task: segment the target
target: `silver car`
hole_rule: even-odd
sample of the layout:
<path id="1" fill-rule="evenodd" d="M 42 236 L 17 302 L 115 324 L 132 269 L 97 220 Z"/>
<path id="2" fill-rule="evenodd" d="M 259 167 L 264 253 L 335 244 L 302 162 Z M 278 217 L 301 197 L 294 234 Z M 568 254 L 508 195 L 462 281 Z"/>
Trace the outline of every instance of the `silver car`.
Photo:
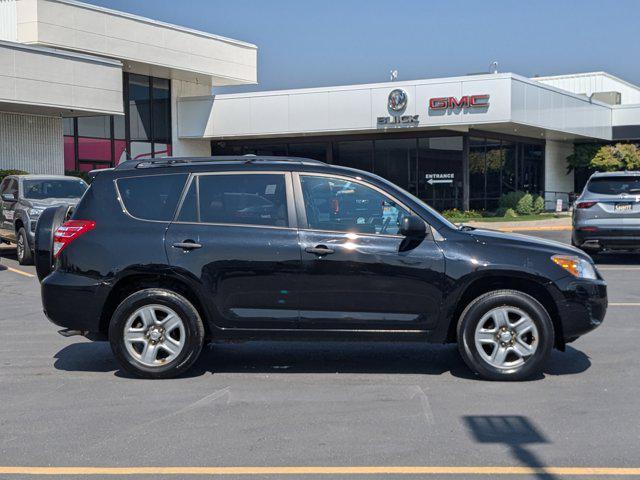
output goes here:
<path id="1" fill-rule="evenodd" d="M 611 250 L 617 249 L 624 250 L 633 250 L 640 249 L 640 172 L 635 171 L 594 173 L 589 179 L 582 193 L 574 204 L 572 221 L 573 225 L 572 244 L 590 253 L 596 253 L 604 249 Z"/>

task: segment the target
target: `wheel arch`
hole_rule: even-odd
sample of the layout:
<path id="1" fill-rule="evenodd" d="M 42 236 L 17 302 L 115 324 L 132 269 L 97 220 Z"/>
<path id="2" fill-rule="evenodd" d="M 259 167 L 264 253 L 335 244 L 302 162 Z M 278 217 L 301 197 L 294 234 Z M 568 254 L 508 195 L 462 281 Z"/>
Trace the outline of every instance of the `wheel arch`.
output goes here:
<path id="1" fill-rule="evenodd" d="M 565 345 L 561 319 L 553 296 L 543 282 L 526 275 L 519 275 L 500 272 L 498 273 L 479 276 L 466 285 L 460 295 L 448 327 L 446 342 L 456 342 L 456 328 L 461 314 L 468 304 L 479 296 L 492 291 L 504 289 L 517 291 L 527 294 L 542 304 L 550 316 L 555 332 L 554 347 L 564 352 Z"/>
<path id="2" fill-rule="evenodd" d="M 120 303 L 128 296 L 137 291 L 148 288 L 161 288 L 173 291 L 185 297 L 197 310 L 202 320 L 205 330 L 205 334 L 206 338 L 210 338 L 212 334 L 211 327 L 209 323 L 209 317 L 203 301 L 190 285 L 185 280 L 170 274 L 146 273 L 141 273 L 135 272 L 122 277 L 113 285 L 104 303 L 101 314 L 99 326 L 100 333 L 107 334 L 113 314 Z"/>

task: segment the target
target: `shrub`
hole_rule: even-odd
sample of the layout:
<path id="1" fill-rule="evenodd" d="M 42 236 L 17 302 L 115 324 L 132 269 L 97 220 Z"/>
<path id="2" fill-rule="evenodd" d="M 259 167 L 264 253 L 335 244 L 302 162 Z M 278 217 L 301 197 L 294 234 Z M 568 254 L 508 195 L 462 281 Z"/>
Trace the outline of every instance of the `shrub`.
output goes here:
<path id="1" fill-rule="evenodd" d="M 545 202 L 543 197 L 541 196 L 536 196 L 533 202 L 533 213 L 538 214 L 544 211 L 545 209 Z"/>
<path id="2" fill-rule="evenodd" d="M 474 210 L 464 211 L 454 208 L 441 212 L 443 216 L 451 220 L 458 221 L 468 220 L 473 219 L 478 219 L 482 218 L 482 213 Z"/>
<path id="3" fill-rule="evenodd" d="M 508 208 L 510 209 L 506 209 L 503 216 L 505 218 L 516 218 L 518 215 L 514 209 Z"/>
<path id="4" fill-rule="evenodd" d="M 502 195 L 499 202 L 499 207 L 505 209 L 516 209 L 518 204 L 521 199 L 525 194 L 525 192 L 519 191 L 513 191 Z"/>
<path id="5" fill-rule="evenodd" d="M 11 175 L 17 175 L 26 174 L 29 172 L 22 171 L 20 170 L 11 169 L 7 170 L 0 170 L 0 183 L 6 176 Z"/>
<path id="6" fill-rule="evenodd" d="M 518 201 L 515 211 L 520 215 L 529 215 L 533 214 L 533 198 L 531 194 L 527 193 Z"/>

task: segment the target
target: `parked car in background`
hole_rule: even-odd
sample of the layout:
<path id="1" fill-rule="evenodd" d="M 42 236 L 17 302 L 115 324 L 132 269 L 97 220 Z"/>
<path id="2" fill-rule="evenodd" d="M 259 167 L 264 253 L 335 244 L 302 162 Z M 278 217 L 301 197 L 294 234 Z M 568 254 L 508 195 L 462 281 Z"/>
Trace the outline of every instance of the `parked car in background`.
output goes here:
<path id="1" fill-rule="evenodd" d="M 5 177 L 0 185 L 0 240 L 6 243 L 15 243 L 17 247 L 16 252 L 19 263 L 23 265 L 33 264 L 34 236 L 38 219 L 43 210 L 49 207 L 56 206 L 71 207 L 76 205 L 88 187 L 85 181 L 76 177 L 40 175 L 10 175 Z"/>
<path id="2" fill-rule="evenodd" d="M 46 209 L 37 225 L 36 262 L 45 315 L 62 328 L 61 334 L 109 340 L 115 355 L 125 370 L 142 377 L 169 378 L 184 372 L 195 362 L 206 341 L 242 339 L 395 339 L 457 344 L 464 361 L 476 372 L 487 379 L 518 380 L 539 374 L 553 347 L 560 349 L 602 323 L 607 307 L 606 285 L 589 256 L 569 245 L 517 235 L 455 226 L 417 198 L 375 174 L 310 160 L 255 156 L 129 161 L 111 170 L 99 172 L 68 222 L 59 208 Z"/>
<path id="3" fill-rule="evenodd" d="M 582 193 L 575 201 L 572 220 L 573 227 L 572 238 L 572 244 L 590 253 L 596 253 L 602 250 L 640 250 L 640 172 L 634 171 L 594 173 L 589 179 Z"/>

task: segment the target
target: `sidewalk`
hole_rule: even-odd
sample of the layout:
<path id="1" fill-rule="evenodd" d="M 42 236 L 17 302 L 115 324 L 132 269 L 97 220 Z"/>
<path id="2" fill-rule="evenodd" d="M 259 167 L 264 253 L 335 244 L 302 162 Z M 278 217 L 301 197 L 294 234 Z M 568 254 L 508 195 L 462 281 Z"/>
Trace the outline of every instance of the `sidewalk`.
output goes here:
<path id="1" fill-rule="evenodd" d="M 562 218 L 553 218 L 542 220 L 522 221 L 489 222 L 475 221 L 463 222 L 467 225 L 475 227 L 509 232 L 520 231 L 569 231 L 572 229 L 571 222 L 571 217 L 564 217 Z"/>

